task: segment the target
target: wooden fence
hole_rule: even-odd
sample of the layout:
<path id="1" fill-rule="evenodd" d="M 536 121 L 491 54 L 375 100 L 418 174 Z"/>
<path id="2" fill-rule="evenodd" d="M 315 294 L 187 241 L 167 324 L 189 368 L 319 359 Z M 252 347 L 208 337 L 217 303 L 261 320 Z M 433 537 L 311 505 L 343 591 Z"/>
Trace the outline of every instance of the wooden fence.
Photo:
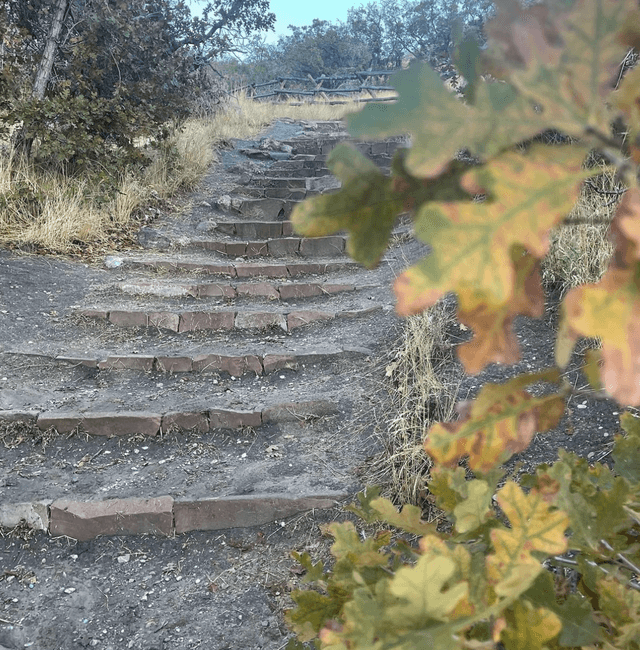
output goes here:
<path id="1" fill-rule="evenodd" d="M 305 97 L 320 97 L 328 104 L 344 104 L 350 101 L 360 102 L 383 101 L 394 101 L 396 96 L 387 96 L 381 97 L 376 93 L 383 92 L 394 92 L 394 88 L 388 85 L 375 84 L 376 80 L 387 80 L 396 70 L 388 70 L 376 71 L 368 70 L 360 72 L 345 73 L 337 75 L 323 75 L 316 78 L 309 74 L 305 77 L 281 77 L 267 82 L 256 84 L 250 84 L 236 89 L 235 92 L 246 92 L 248 96 L 255 100 L 268 100 L 272 101 L 288 97 L 300 98 Z M 353 97 L 367 93 L 368 97 Z M 303 102 L 296 102 L 291 105 L 297 105 Z"/>

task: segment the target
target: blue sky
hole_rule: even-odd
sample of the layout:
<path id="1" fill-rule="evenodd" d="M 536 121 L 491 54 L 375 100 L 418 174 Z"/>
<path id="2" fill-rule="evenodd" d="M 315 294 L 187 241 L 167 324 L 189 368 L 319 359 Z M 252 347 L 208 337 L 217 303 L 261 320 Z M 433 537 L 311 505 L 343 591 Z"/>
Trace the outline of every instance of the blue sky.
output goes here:
<path id="1" fill-rule="evenodd" d="M 348 8 L 354 5 L 366 4 L 367 0 L 354 1 L 346 0 L 323 0 L 319 2 L 311 2 L 303 0 L 270 0 L 271 11 L 276 14 L 276 35 L 287 33 L 288 24 L 299 25 L 308 25 L 316 18 L 333 21 L 346 19 Z M 268 40 L 275 40 L 271 35 Z"/>
<path id="2" fill-rule="evenodd" d="M 317 2 L 306 0 L 270 0 L 271 11 L 276 14 L 276 21 L 275 32 L 269 32 L 266 39 L 270 42 L 275 42 L 278 36 L 288 33 L 287 26 L 291 24 L 299 26 L 311 24 L 314 18 L 331 21 L 346 20 L 348 9 L 352 6 L 358 6 L 362 4 L 366 4 L 371 0 L 324 0 Z M 202 4 L 202 0 L 190 0 L 191 9 L 193 13 L 198 13 L 198 4 Z"/>

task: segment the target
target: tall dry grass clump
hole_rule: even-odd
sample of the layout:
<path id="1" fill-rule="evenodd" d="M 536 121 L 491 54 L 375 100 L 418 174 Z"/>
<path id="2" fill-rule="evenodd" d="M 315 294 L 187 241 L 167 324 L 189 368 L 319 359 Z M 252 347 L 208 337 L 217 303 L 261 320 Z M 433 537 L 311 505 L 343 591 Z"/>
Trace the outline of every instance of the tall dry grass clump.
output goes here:
<path id="1" fill-rule="evenodd" d="M 546 286 L 559 288 L 562 292 L 579 285 L 597 282 L 602 276 L 608 267 L 613 250 L 612 244 L 607 239 L 610 224 L 622 195 L 623 188 L 615 179 L 612 171 L 603 168 L 603 173 L 586 182 L 572 211 L 563 224 L 551 231 L 549 251 L 542 265 L 543 279 Z"/>
<path id="2" fill-rule="evenodd" d="M 385 419 L 376 424 L 381 450 L 369 464 L 365 479 L 369 484 L 381 486 L 382 494 L 399 503 L 424 504 L 427 476 L 432 463 L 422 447 L 428 430 L 435 421 L 452 421 L 457 393 L 457 381 L 453 369 L 453 355 L 449 333 L 455 322 L 455 313 L 450 301 L 442 300 L 423 314 L 407 318 L 403 323 L 402 333 L 387 362 L 386 371 L 387 402 L 384 409 Z"/>
<path id="3" fill-rule="evenodd" d="M 33 244 L 57 251 L 68 252 L 74 241 L 91 241 L 101 236 L 105 226 L 105 215 L 93 205 L 87 181 L 70 179 L 61 174 L 39 171 L 24 161 L 19 162 L 10 149 L 4 156 L 0 156 L 0 243 Z"/>

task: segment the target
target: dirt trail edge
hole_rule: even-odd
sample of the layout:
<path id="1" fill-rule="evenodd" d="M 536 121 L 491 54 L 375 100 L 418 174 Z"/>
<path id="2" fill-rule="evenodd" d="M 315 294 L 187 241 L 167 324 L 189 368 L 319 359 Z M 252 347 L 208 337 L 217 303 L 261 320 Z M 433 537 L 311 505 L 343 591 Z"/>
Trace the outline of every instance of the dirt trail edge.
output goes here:
<path id="1" fill-rule="evenodd" d="M 287 636 L 277 613 L 292 576 L 289 550 L 317 548 L 317 522 L 335 517 L 338 504 L 360 488 L 355 470 L 372 448 L 368 438 L 351 425 L 371 399 L 370 365 L 396 325 L 390 285 L 395 270 L 407 260 L 392 250 L 375 271 L 366 271 L 347 258 L 344 236 L 304 239 L 293 234 L 289 217 L 297 200 L 338 187 L 324 164 L 329 150 L 347 137 L 340 122 L 280 122 L 254 141 L 236 141 L 207 176 L 189 214 L 162 220 L 142 229 L 138 238 L 145 250 L 109 256 L 101 269 L 50 259 L 0 253 L 0 526 L 14 533 L 4 538 L 0 585 L 0 648 L 283 648 Z M 387 167 L 400 140 L 356 145 L 380 166 Z"/>

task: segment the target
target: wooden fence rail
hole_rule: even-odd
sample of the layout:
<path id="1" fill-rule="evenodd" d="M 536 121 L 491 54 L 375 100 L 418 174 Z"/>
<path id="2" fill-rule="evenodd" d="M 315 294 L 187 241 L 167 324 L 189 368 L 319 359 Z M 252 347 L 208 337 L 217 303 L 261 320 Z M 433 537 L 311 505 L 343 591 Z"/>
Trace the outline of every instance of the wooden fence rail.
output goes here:
<path id="1" fill-rule="evenodd" d="M 332 99 L 330 96 L 346 98 L 355 93 L 368 93 L 369 97 L 352 99 L 348 101 L 393 101 L 395 97 L 379 97 L 376 93 L 394 91 L 393 87 L 386 85 L 376 85 L 371 78 L 378 77 L 389 78 L 396 70 L 368 70 L 363 71 L 332 75 L 322 75 L 315 78 L 310 74 L 306 77 L 281 77 L 267 82 L 246 85 L 236 89 L 234 92 L 246 92 L 253 100 L 264 100 L 295 96 L 304 97 L 320 97 L 326 102 L 332 104 L 344 104 L 347 100 Z M 271 86 L 279 86 L 273 90 L 259 93 L 258 89 L 266 89 Z"/>

